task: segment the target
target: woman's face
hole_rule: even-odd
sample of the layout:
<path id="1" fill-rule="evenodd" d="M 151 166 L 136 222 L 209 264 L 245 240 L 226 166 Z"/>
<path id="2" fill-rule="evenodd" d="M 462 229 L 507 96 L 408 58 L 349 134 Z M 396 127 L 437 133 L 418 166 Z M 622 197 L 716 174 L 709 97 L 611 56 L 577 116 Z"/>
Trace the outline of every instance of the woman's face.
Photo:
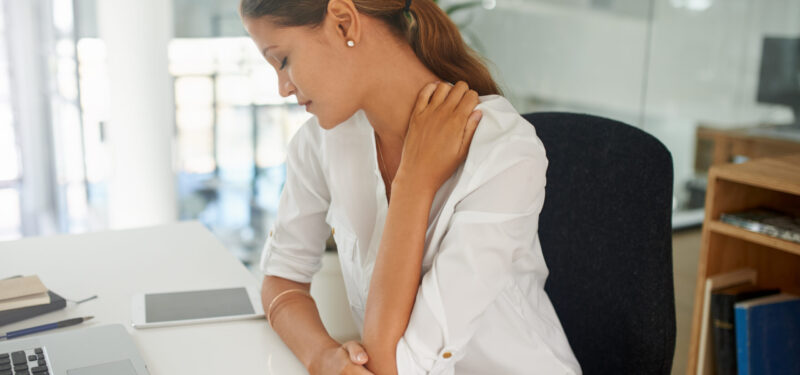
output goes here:
<path id="1" fill-rule="evenodd" d="M 330 129 L 343 122 L 353 115 L 359 108 L 359 94 L 355 74 L 358 68 L 351 48 L 346 46 L 346 42 L 327 15 L 325 21 L 318 28 L 302 27 L 278 27 L 266 17 L 243 19 L 244 26 L 260 51 L 277 72 L 280 94 L 285 97 L 295 95 L 299 104 L 306 106 L 307 111 L 317 116 L 321 126 L 326 129 Z"/>

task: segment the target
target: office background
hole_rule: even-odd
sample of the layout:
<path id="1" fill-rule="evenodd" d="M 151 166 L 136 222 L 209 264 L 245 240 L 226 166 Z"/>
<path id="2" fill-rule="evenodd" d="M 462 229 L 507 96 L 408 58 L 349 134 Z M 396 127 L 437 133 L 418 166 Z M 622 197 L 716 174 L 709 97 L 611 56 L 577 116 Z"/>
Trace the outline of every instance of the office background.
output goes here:
<path id="1" fill-rule="evenodd" d="M 273 220 L 285 175 L 284 153 L 289 140 L 308 115 L 291 99 L 278 96 L 276 77 L 245 34 L 236 11 L 238 0 L 146 0 L 134 2 L 111 0 L 2 0 L 0 27 L 0 240 L 152 225 L 178 220 L 201 220 L 244 264 L 253 265 Z M 800 38 L 800 0 L 484 0 L 450 14 L 472 46 L 487 58 L 506 95 L 521 113 L 550 110 L 584 112 L 621 120 L 653 134 L 667 146 L 675 159 L 674 227 L 696 227 L 702 221 L 704 171 L 696 169 L 698 125 L 726 129 L 794 122 L 796 115 L 789 106 L 757 100 L 764 37 Z M 676 260 L 676 290 L 678 310 L 678 357 L 686 354 L 680 340 L 689 328 L 681 328 L 681 283 L 686 284 L 690 313 L 697 251 Z M 699 248 L 699 235 L 691 230 L 676 233 L 675 247 Z M 443 9 L 465 2 L 441 0 Z"/>

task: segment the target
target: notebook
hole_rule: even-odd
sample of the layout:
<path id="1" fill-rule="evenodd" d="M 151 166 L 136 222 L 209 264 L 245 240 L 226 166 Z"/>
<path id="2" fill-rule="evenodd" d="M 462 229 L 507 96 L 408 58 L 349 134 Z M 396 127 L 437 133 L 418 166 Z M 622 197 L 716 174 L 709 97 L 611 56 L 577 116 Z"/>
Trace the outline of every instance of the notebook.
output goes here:
<path id="1" fill-rule="evenodd" d="M 46 304 L 26 307 L 2 311 L 0 311 L 0 326 L 6 325 L 34 317 L 40 315 L 61 309 L 66 308 L 66 300 L 59 295 L 51 291 L 48 291 L 50 298 L 50 303 Z"/>
<path id="2" fill-rule="evenodd" d="M 0 280 L 0 311 L 39 305 L 48 304 L 50 300 L 47 289 L 38 277 L 39 276 L 31 275 L 33 276 L 16 277 Z"/>

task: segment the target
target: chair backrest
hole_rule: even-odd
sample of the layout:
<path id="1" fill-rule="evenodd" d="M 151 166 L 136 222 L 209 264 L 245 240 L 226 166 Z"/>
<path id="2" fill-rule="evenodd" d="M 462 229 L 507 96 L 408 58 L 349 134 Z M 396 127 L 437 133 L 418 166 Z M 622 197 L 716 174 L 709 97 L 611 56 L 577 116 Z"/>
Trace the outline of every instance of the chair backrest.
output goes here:
<path id="1" fill-rule="evenodd" d="M 671 155 L 661 142 L 643 131 L 620 122 L 594 116 L 569 113 L 533 113 L 524 116 L 535 128 L 545 147 L 549 161 L 545 203 L 540 217 L 538 231 L 544 257 L 550 272 L 545 288 L 555 308 L 575 354 L 585 374 L 670 374 L 675 347 L 675 315 L 671 239 L 671 219 L 673 172 Z"/>

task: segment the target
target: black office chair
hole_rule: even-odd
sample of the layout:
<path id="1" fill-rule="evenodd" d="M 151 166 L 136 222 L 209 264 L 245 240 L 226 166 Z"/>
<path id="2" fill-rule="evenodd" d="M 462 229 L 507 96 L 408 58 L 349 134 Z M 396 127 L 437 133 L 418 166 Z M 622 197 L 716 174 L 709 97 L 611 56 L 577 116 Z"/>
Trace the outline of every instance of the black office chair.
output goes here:
<path id="1" fill-rule="evenodd" d="M 574 352 L 585 374 L 670 374 L 675 347 L 675 316 L 671 240 L 671 216 L 673 172 L 671 155 L 662 143 L 643 131 L 620 122 L 594 116 L 568 113 L 532 113 L 524 116 L 535 128 L 545 147 L 549 161 L 545 203 L 540 217 L 538 231 L 545 259 L 550 272 L 545 288 L 556 310 Z"/>

